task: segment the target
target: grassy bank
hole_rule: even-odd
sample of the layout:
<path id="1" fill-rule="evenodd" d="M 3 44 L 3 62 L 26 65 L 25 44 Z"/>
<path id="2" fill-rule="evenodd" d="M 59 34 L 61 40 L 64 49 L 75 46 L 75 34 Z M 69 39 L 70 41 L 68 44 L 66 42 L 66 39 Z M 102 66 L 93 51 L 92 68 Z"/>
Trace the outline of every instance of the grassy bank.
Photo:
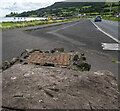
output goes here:
<path id="1" fill-rule="evenodd" d="M 29 21 L 15 22 L 3 22 L 1 23 L 1 27 L 0 28 L 3 30 L 11 29 L 16 28 L 28 27 L 35 26 L 48 24 L 55 23 L 64 22 L 68 20 L 62 20 L 60 21 Z"/>
<path id="2" fill-rule="evenodd" d="M 114 17 L 103 17 L 103 19 L 108 20 L 116 21 L 120 22 L 120 18 Z"/>
<path id="3" fill-rule="evenodd" d="M 0 29 L 4 30 L 17 28 L 28 27 L 42 25 L 49 24 L 58 23 L 65 22 L 69 21 L 78 20 L 77 18 L 75 19 L 63 20 L 49 21 L 40 21 L 36 20 L 32 21 L 28 21 L 14 22 L 2 22 L 0 25 Z M 82 19 L 83 19 L 83 18 L 82 17 Z"/>

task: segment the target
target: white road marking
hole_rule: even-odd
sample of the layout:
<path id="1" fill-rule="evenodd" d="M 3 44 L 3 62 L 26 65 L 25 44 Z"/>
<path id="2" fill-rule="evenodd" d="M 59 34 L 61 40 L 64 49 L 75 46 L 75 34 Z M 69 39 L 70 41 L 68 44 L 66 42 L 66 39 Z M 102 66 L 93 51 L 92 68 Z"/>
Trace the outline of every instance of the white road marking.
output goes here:
<path id="1" fill-rule="evenodd" d="M 114 37 L 107 33 L 97 26 L 94 22 L 90 20 L 95 26 L 97 29 L 109 37 L 115 41 L 120 44 L 120 41 Z"/>
<path id="2" fill-rule="evenodd" d="M 65 27 L 54 30 L 53 30 L 49 32 L 46 33 L 56 32 L 63 29 L 71 27 L 79 23 L 81 23 L 85 21 L 81 21 L 76 23 L 75 23 L 71 25 L 65 26 Z"/>
<path id="3" fill-rule="evenodd" d="M 116 51 L 120 50 L 120 44 L 114 43 L 101 43 L 103 48 L 103 50 L 116 50 Z"/>
<path id="4" fill-rule="evenodd" d="M 71 25 L 66 26 L 62 28 L 54 30 L 48 32 L 46 33 L 52 34 L 63 39 L 76 45 L 84 46 L 87 45 L 83 43 L 76 40 L 70 38 L 61 34 L 57 33 L 57 31 L 62 30 L 66 28 L 72 27 L 73 26 L 79 23 L 81 23 L 85 21 L 81 21 L 76 23 L 75 23 Z"/>

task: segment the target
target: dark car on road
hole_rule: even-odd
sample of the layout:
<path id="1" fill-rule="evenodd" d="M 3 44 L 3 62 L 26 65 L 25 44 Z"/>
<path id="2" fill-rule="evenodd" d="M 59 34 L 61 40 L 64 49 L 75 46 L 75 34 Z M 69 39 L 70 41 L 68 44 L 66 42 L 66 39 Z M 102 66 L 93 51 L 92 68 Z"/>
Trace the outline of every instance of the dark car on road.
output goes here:
<path id="1" fill-rule="evenodd" d="M 94 20 L 94 22 L 101 22 L 102 21 L 102 17 L 101 16 L 97 16 Z"/>

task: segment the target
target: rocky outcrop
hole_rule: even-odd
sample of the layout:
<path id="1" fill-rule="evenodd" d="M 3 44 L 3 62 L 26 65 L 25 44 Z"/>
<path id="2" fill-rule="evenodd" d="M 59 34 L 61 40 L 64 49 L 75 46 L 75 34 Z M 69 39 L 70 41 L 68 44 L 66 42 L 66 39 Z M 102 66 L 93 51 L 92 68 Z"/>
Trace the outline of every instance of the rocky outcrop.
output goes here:
<path id="1" fill-rule="evenodd" d="M 57 67 L 51 67 L 41 66 L 33 64 L 29 64 L 25 65 L 18 63 L 19 64 L 15 64 L 11 67 L 3 72 L 3 104 L 2 108 L 5 110 L 21 110 L 25 111 L 27 109 L 87 109 L 91 110 L 98 109 L 118 109 L 118 95 L 119 95 L 116 77 L 110 72 L 108 71 L 96 71 L 92 72 L 88 71 L 84 72 L 78 71 L 72 69 Z M 77 60 L 77 56 L 73 59 Z"/>

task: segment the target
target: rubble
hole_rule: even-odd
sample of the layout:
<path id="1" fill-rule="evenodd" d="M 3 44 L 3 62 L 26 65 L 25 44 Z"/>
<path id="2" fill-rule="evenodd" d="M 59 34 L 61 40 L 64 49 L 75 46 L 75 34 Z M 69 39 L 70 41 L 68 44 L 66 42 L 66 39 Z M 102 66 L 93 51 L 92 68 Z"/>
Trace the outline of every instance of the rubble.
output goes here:
<path id="1" fill-rule="evenodd" d="M 11 65 L 9 61 L 5 61 L 2 65 L 2 70 L 4 70 L 8 69 Z"/>
<path id="2" fill-rule="evenodd" d="M 32 49 L 27 49 L 23 52 L 19 58 L 13 58 L 9 63 L 8 61 L 4 63 L 3 62 L 3 66 L 2 69 L 5 70 L 10 67 L 14 64 L 16 63 L 20 63 L 25 65 L 26 64 L 33 63 L 37 65 L 44 66 L 61 67 L 70 69 L 74 69 L 82 71 L 89 71 L 91 67 L 92 66 L 88 63 L 84 54 L 80 54 L 79 52 L 73 52 L 73 51 L 68 53 L 64 52 L 64 48 L 55 48 L 52 50 L 48 50 Z"/>

